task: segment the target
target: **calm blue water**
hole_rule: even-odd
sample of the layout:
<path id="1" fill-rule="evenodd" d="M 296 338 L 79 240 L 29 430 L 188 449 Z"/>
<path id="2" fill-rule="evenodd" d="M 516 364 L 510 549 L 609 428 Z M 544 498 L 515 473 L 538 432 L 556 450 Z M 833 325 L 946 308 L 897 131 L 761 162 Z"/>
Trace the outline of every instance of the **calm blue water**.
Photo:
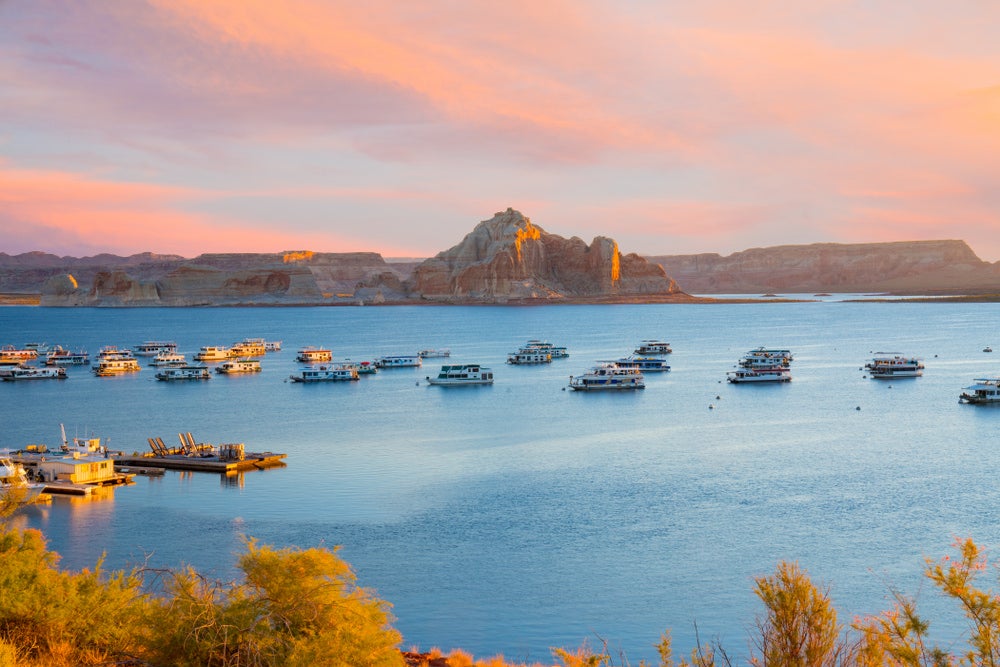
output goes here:
<path id="1" fill-rule="evenodd" d="M 156 383 L 151 368 L 124 378 L 97 379 L 85 368 L 71 368 L 66 382 L 0 383 L 0 448 L 57 442 L 61 422 L 70 435 L 94 432 L 116 449 L 144 451 L 151 435 L 173 445 L 179 431 L 192 431 L 199 442 L 244 442 L 249 450 L 287 451 L 287 467 L 228 479 L 213 475 L 172 473 L 118 490 L 105 500 L 82 502 L 60 499 L 27 512 L 25 523 L 42 528 L 68 568 L 91 566 L 105 552 L 110 566 L 191 564 L 211 574 L 229 578 L 244 534 L 275 545 L 338 546 L 364 584 L 392 603 L 405 646 L 463 648 L 481 657 L 502 653 L 512 660 L 548 660 L 550 646 L 575 647 L 600 635 L 632 661 L 656 657 L 651 645 L 669 628 L 681 654 L 695 645 L 695 623 L 702 640 L 718 638 L 738 656 L 759 606 L 752 592 L 752 577 L 771 572 L 779 559 L 797 560 L 819 582 L 830 584 L 842 621 L 888 608 L 889 585 L 917 593 L 943 636 L 958 634 L 957 615 L 920 578 L 924 558 L 946 555 L 955 536 L 971 536 L 988 547 L 1000 546 L 999 410 L 957 404 L 958 393 L 975 377 L 1000 374 L 1000 357 L 981 352 L 988 343 L 1000 351 L 1000 304 L 828 303 L 610 306 L 165 309 L 0 308 L 0 343 L 46 342 L 96 352 L 101 345 L 131 346 L 148 339 L 175 339 L 184 353 L 253 336 L 284 341 L 284 351 L 266 356 L 263 374 L 187 384 Z M 329 345 L 338 358 L 362 359 L 438 346 L 452 349 L 450 363 L 477 362 L 494 367 L 495 386 L 445 389 L 418 383 L 442 362 L 430 359 L 424 369 L 395 369 L 354 383 L 305 386 L 287 382 L 298 346 Z M 569 375 L 581 373 L 596 360 L 622 356 L 644 337 L 671 341 L 673 372 L 648 375 L 646 391 L 619 395 L 580 394 L 564 390 Z M 732 386 L 722 381 L 743 351 L 762 345 L 794 350 L 793 382 L 778 386 Z M 925 377 L 888 383 L 864 378 L 859 369 L 874 351 L 896 351 L 925 357 Z M 544 367 L 506 367 L 506 354 L 530 337 L 568 346 L 571 356 Z"/>

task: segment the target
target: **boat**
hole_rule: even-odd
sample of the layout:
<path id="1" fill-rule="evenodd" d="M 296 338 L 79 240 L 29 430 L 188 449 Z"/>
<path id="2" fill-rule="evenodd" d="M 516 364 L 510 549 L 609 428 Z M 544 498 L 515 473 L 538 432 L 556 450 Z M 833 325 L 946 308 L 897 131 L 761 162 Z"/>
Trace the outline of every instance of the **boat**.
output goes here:
<path id="1" fill-rule="evenodd" d="M 480 385 L 493 385 L 493 373 L 491 369 L 483 367 L 478 364 L 462 364 L 460 365 L 444 365 L 436 377 L 427 376 L 426 380 L 430 385 L 447 386 Z"/>
<path id="2" fill-rule="evenodd" d="M 450 357 L 450 349 L 443 348 L 441 349 L 425 349 L 418 351 L 417 355 L 423 359 L 426 358 L 443 358 Z"/>
<path id="3" fill-rule="evenodd" d="M 259 360 L 246 358 L 240 359 L 231 359 L 222 363 L 215 369 L 216 373 L 225 374 L 239 374 L 261 372 L 261 365 Z"/>
<path id="4" fill-rule="evenodd" d="M 624 367 L 631 367 L 643 372 L 663 372 L 670 371 L 670 367 L 662 357 L 654 356 L 631 355 L 611 362 Z"/>
<path id="5" fill-rule="evenodd" d="M 38 351 L 31 349 L 17 348 L 12 345 L 5 345 L 0 348 L 0 364 L 5 365 L 18 365 L 23 362 L 32 360 L 38 358 Z"/>
<path id="6" fill-rule="evenodd" d="M 774 365 L 789 366 L 793 358 L 791 351 L 786 349 L 770 349 L 763 346 L 746 352 L 740 362 L 741 365 L 746 367 L 757 366 L 767 366 Z"/>
<path id="7" fill-rule="evenodd" d="M 669 343 L 657 340 L 648 340 L 650 339 L 641 341 L 634 351 L 635 354 L 642 355 L 659 355 L 672 353 L 672 349 Z"/>
<path id="8" fill-rule="evenodd" d="M 266 347 L 263 339 L 256 339 L 248 338 L 233 344 L 229 350 L 230 357 L 240 357 L 263 356 L 266 352 Z"/>
<path id="9" fill-rule="evenodd" d="M 97 362 L 92 368 L 93 372 L 99 377 L 106 377 L 141 371 L 141 369 L 137 360 L 130 356 L 107 356 L 105 357 L 99 357 Z"/>
<path id="10" fill-rule="evenodd" d="M 570 376 L 569 387 L 574 390 L 581 391 L 626 390 L 645 389 L 644 376 L 640 371 L 634 368 L 620 366 L 616 363 L 604 362 L 593 367 L 585 374 L 578 376 Z"/>
<path id="11" fill-rule="evenodd" d="M 164 381 L 187 380 L 207 380 L 211 378 L 208 367 L 203 365 L 188 365 L 184 366 L 173 366 L 165 367 L 158 371 L 155 376 L 157 380 Z"/>
<path id="12" fill-rule="evenodd" d="M 185 355 L 175 352 L 162 352 L 153 357 L 153 358 L 149 363 L 149 365 L 158 367 L 171 366 L 181 366 L 189 364 Z"/>
<path id="13" fill-rule="evenodd" d="M 383 356 L 375 360 L 375 365 L 379 368 L 418 367 L 422 366 L 422 360 L 420 356 L 416 355 L 398 355 L 394 356 Z"/>
<path id="14" fill-rule="evenodd" d="M 6 499 L 15 499 L 20 504 L 26 504 L 35 500 L 42 493 L 45 484 L 37 482 L 29 481 L 24 466 L 13 461 L 10 456 L 0 456 L 0 494 Z M 18 494 L 13 497 L 8 494 Z"/>
<path id="15" fill-rule="evenodd" d="M 365 361 L 357 362 L 356 366 L 359 374 L 364 375 L 369 375 L 378 373 L 378 368 L 374 362 L 365 360 Z"/>
<path id="16" fill-rule="evenodd" d="M 991 347 L 989 346 L 988 346 L 983 349 L 983 352 L 990 353 L 993 351 Z"/>
<path id="17" fill-rule="evenodd" d="M 134 354 L 138 356 L 146 356 L 151 357 L 166 352 L 176 352 L 178 346 L 176 342 L 168 341 L 146 341 L 133 347 Z"/>
<path id="18" fill-rule="evenodd" d="M 281 351 L 282 345 L 282 341 L 265 341 L 264 344 L 266 352 L 272 352 Z"/>
<path id="19" fill-rule="evenodd" d="M 546 341 L 536 339 L 532 339 L 527 341 L 523 349 L 532 350 L 538 350 L 547 352 L 551 355 L 552 359 L 567 358 L 569 355 L 567 348 L 563 346 L 556 346 Z"/>
<path id="20" fill-rule="evenodd" d="M 350 381 L 359 380 L 357 369 L 349 365 L 341 364 L 327 366 L 311 367 L 302 368 L 298 375 L 290 375 L 289 379 L 294 382 L 308 383 L 313 382 Z"/>
<path id="21" fill-rule="evenodd" d="M 323 363 L 332 361 L 332 351 L 328 349 L 309 346 L 298 350 L 296 360 L 305 363 Z"/>
<path id="22" fill-rule="evenodd" d="M 18 366 L 8 370 L 0 377 L 4 381 L 36 380 L 45 379 L 66 379 L 67 375 L 64 368 L 53 367 Z"/>
<path id="23" fill-rule="evenodd" d="M 922 359 L 915 357 L 907 357 L 897 353 L 888 353 L 878 352 L 872 360 L 865 364 L 864 368 L 870 371 L 871 379 L 886 379 L 916 377 L 922 376 L 925 367 Z"/>
<path id="24" fill-rule="evenodd" d="M 117 360 L 126 359 L 134 359 L 135 357 L 131 349 L 120 349 L 116 346 L 110 345 L 101 348 L 97 356 L 97 360 L 98 362 L 103 359 L 113 359 Z"/>
<path id="25" fill-rule="evenodd" d="M 90 361 L 88 353 L 84 350 L 79 350 L 75 352 L 64 349 L 58 345 L 51 348 L 46 356 L 45 363 L 48 366 L 87 365 Z"/>
<path id="26" fill-rule="evenodd" d="M 515 352 L 509 353 L 507 359 L 506 363 L 514 365 L 528 365 L 549 363 L 553 360 L 550 352 L 540 349 L 533 349 L 525 347 Z"/>
<path id="27" fill-rule="evenodd" d="M 784 382 L 791 381 L 792 377 L 788 368 L 781 366 L 773 366 L 768 368 L 741 368 L 727 373 L 727 381 L 731 383 L 772 382 Z"/>
<path id="28" fill-rule="evenodd" d="M 973 380 L 973 384 L 965 388 L 959 398 L 959 403 L 978 404 L 987 404 L 1000 403 L 1000 378 L 981 378 Z"/>
<path id="29" fill-rule="evenodd" d="M 29 342 L 24 345 L 24 349 L 30 350 L 34 350 L 38 356 L 47 354 L 50 348 L 47 343 Z"/>
<path id="30" fill-rule="evenodd" d="M 194 360 L 199 361 L 208 362 L 223 361 L 231 357 L 229 348 L 222 346 L 203 346 L 198 353 L 194 355 Z"/>

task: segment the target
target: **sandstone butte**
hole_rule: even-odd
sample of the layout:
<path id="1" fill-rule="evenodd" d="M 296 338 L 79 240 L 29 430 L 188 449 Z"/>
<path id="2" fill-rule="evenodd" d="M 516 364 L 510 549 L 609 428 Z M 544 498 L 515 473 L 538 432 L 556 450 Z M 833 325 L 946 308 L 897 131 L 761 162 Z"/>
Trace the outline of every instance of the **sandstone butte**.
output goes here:
<path id="1" fill-rule="evenodd" d="M 660 267 L 635 254 L 623 255 L 614 239 L 598 237 L 589 245 L 577 237 L 567 239 L 544 231 L 519 212 L 509 208 L 478 224 L 458 245 L 418 264 L 389 263 L 376 253 L 324 253 L 298 251 L 270 254 L 205 254 L 190 260 L 149 254 L 90 263 L 72 259 L 72 270 L 60 270 L 59 257 L 32 252 L 38 261 L 0 254 L 0 293 L 39 291 L 41 306 L 151 306 L 387 304 L 578 303 L 663 302 L 692 301 Z"/>

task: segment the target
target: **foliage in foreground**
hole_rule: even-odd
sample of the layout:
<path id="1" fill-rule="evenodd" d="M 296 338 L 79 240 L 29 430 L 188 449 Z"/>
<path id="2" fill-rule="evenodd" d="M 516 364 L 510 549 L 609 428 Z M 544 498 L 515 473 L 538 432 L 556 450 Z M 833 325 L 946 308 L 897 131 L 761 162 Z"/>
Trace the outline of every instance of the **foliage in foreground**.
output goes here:
<path id="1" fill-rule="evenodd" d="M 0 666 L 59 667 L 73 665 L 167 665 L 220 667 L 296 665 L 425 665 L 429 667 L 509 667 L 502 656 L 479 662 L 460 650 L 446 656 L 436 649 L 428 653 L 400 652 L 400 634 L 392 627 L 388 604 L 357 585 L 350 567 L 330 549 L 276 549 L 248 540 L 238 562 L 243 580 L 231 584 L 209 581 L 190 567 L 176 572 L 107 572 L 100 566 L 74 573 L 58 569 L 58 555 L 48 550 L 40 531 L 14 529 L 0 522 Z M 924 572 L 937 588 L 960 605 L 970 623 L 966 646 L 955 652 L 930 644 L 929 623 L 917 614 L 915 600 L 896 593 L 893 608 L 879 615 L 859 618 L 845 628 L 839 621 L 826 588 L 817 587 L 796 563 L 780 562 L 772 575 L 756 578 L 754 592 L 764 606 L 749 637 L 751 667 L 1000 667 L 1000 596 L 977 585 L 988 565 L 986 554 L 970 539 L 956 541 L 957 556 L 927 562 Z M 733 661 L 718 642 L 696 647 L 686 659 L 674 660 L 669 632 L 657 644 L 660 667 L 731 667 Z M 562 667 L 597 667 L 629 664 L 625 655 L 612 656 L 605 644 L 597 651 L 585 644 L 575 650 L 552 649 Z"/>

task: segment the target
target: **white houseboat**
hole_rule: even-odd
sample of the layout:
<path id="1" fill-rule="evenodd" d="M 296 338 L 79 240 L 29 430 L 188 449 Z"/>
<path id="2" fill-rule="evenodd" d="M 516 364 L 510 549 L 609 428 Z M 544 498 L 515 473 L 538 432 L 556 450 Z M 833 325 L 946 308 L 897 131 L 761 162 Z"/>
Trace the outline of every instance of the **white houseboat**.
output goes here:
<path id="1" fill-rule="evenodd" d="M 973 385 L 965 388 L 959 398 L 959 403 L 978 404 L 995 404 L 1000 403 L 1000 378 L 980 378 L 973 381 Z"/>
<path id="2" fill-rule="evenodd" d="M 156 379 L 162 381 L 195 380 L 207 380 L 212 378 L 207 366 L 187 365 L 185 366 L 174 366 L 164 367 L 155 374 Z"/>
<path id="3" fill-rule="evenodd" d="M 264 344 L 266 352 L 274 352 L 281 351 L 282 347 L 282 341 L 265 341 Z"/>
<path id="4" fill-rule="evenodd" d="M 450 357 L 450 349 L 444 348 L 439 349 L 425 349 L 418 351 L 417 355 L 423 359 L 430 358 L 445 358 Z"/>
<path id="5" fill-rule="evenodd" d="M 337 364 L 328 366 L 310 367 L 304 368 L 300 370 L 299 374 L 290 375 L 289 379 L 294 382 L 308 383 L 313 382 L 324 382 L 347 381 L 359 380 L 359 376 L 356 368 L 346 365 Z"/>
<path id="6" fill-rule="evenodd" d="M 229 348 L 222 346 L 203 346 L 198 353 L 194 354 L 194 360 L 205 362 L 214 362 L 223 361 L 231 357 Z"/>
<path id="7" fill-rule="evenodd" d="M 64 349 L 58 345 L 51 348 L 46 356 L 45 363 L 48 366 L 59 366 L 86 365 L 90 362 L 89 355 L 85 350 L 81 350 L 74 352 Z"/>
<path id="8" fill-rule="evenodd" d="M 462 364 L 460 365 L 444 365 L 436 377 L 427 376 L 426 380 L 430 385 L 449 386 L 478 385 L 493 385 L 493 371 L 489 368 L 483 367 L 478 364 Z"/>
<path id="9" fill-rule="evenodd" d="M 635 348 L 634 353 L 640 355 L 659 355 L 672 353 L 672 349 L 669 343 L 658 340 L 648 340 L 641 341 L 639 345 Z"/>
<path id="10" fill-rule="evenodd" d="M 622 367 L 614 363 L 603 363 L 593 367 L 585 374 L 578 376 L 570 376 L 569 387 L 574 390 L 581 391 L 629 390 L 645 388 L 644 377 L 641 372 L 633 368 Z"/>
<path id="11" fill-rule="evenodd" d="M 161 352 L 153 357 L 149 364 L 156 367 L 179 366 L 189 365 L 185 355 L 177 352 Z"/>
<path id="12" fill-rule="evenodd" d="M 788 367 L 793 359 L 791 351 L 784 349 L 770 349 L 763 347 L 759 347 L 746 353 L 741 360 L 740 364 L 745 367 L 755 366 L 759 367 L 779 365 Z"/>
<path id="13" fill-rule="evenodd" d="M 567 348 L 563 346 L 556 346 L 546 341 L 536 339 L 532 339 L 527 341 L 523 349 L 544 351 L 549 353 L 552 359 L 567 358 L 569 355 Z"/>
<path id="14" fill-rule="evenodd" d="M 35 500 L 43 492 L 44 484 L 30 481 L 23 466 L 5 455 L 0 458 L 0 496 L 14 500 L 20 504 L 26 504 Z"/>
<path id="15" fill-rule="evenodd" d="M 662 357 L 656 356 L 631 355 L 611 362 L 623 367 L 629 367 L 634 368 L 642 372 L 663 372 L 670 371 L 670 367 Z"/>
<path id="16" fill-rule="evenodd" d="M 389 368 L 412 367 L 418 367 L 422 366 L 422 360 L 420 356 L 416 355 L 397 355 L 395 356 L 383 356 L 375 360 L 375 365 L 379 368 L 384 369 Z"/>
<path id="17" fill-rule="evenodd" d="M 514 365 L 529 365 L 550 363 L 552 360 L 552 354 L 548 351 L 541 349 L 535 349 L 524 347 L 515 352 L 509 353 L 507 359 L 506 363 Z"/>
<path id="18" fill-rule="evenodd" d="M 777 366 L 773 366 L 768 368 L 741 368 L 727 373 L 727 381 L 731 383 L 774 382 L 786 382 L 791 381 L 792 377 L 788 368 Z"/>
<path id="19" fill-rule="evenodd" d="M 309 346 L 302 348 L 297 352 L 296 361 L 307 363 L 323 363 L 332 361 L 332 351 L 328 349 Z"/>
<path id="20" fill-rule="evenodd" d="M 864 368 L 870 371 L 870 377 L 874 379 L 887 379 L 917 377 L 922 376 L 925 367 L 922 359 L 917 357 L 909 357 L 896 353 L 884 353 L 878 352 L 872 360 L 865 364 Z"/>
<path id="21" fill-rule="evenodd" d="M 231 359 L 222 363 L 215 369 L 217 374 L 236 374 L 255 373 L 261 371 L 261 365 L 260 361 L 255 359 L 244 358 L 242 359 Z"/>
<path id="22" fill-rule="evenodd" d="M 133 348 L 134 355 L 151 357 L 166 352 L 175 352 L 177 349 L 177 343 L 172 341 L 146 341 Z"/>
<path id="23" fill-rule="evenodd" d="M 0 375 L 3 381 L 39 380 L 42 379 L 66 379 L 67 375 L 65 369 L 60 367 L 47 367 L 17 366 Z"/>

